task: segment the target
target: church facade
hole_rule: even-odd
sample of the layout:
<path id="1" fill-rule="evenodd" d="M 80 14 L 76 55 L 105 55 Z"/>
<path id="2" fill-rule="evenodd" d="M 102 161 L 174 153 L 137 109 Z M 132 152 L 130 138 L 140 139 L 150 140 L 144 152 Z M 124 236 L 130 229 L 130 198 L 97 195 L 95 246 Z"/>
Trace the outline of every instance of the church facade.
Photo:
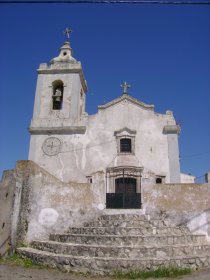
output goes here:
<path id="1" fill-rule="evenodd" d="M 141 193 L 142 185 L 164 183 L 181 183 L 179 156 L 178 136 L 180 129 L 175 120 L 172 112 L 167 110 L 165 114 L 156 113 L 153 105 L 148 105 L 130 96 L 127 91 L 128 85 L 124 82 L 122 95 L 108 103 L 98 107 L 98 112 L 93 115 L 88 115 L 85 110 L 85 105 L 87 85 L 83 72 L 81 63 L 72 56 L 72 50 L 68 40 L 61 48 L 58 57 L 52 59 L 49 64 L 40 64 L 38 75 L 33 116 L 29 130 L 31 136 L 30 140 L 29 159 L 36 163 L 63 182 L 91 183 L 93 174 L 99 171 L 103 171 L 107 198 L 107 207 L 119 207 L 132 208 L 132 203 L 137 209 L 141 203 L 139 198 Z"/>
<path id="2" fill-rule="evenodd" d="M 31 135 L 30 139 L 29 160 L 18 160 L 14 169 L 4 171 L 0 186 L 0 257 L 15 251 L 17 244 L 32 244 L 32 248 L 19 248 L 19 253 L 32 259 L 36 262 L 40 259 L 43 263 L 43 250 L 47 260 L 58 262 L 61 268 L 60 258 L 57 249 L 62 248 L 65 242 L 53 244 L 53 236 L 70 237 L 72 245 L 76 242 L 76 247 L 72 247 L 70 254 L 79 248 L 79 257 L 69 255 L 63 263 L 65 268 L 67 263 L 78 271 L 85 267 L 86 271 L 94 271 L 97 266 L 103 272 L 107 269 L 107 251 L 97 249 L 98 255 L 88 256 L 80 250 L 88 245 L 88 252 L 95 252 L 90 246 L 96 247 L 97 241 L 101 242 L 104 249 L 116 240 L 117 245 L 124 243 L 123 258 L 119 255 L 114 256 L 114 260 L 119 256 L 120 266 L 114 267 L 113 256 L 110 260 L 110 272 L 114 268 L 125 267 L 125 261 L 130 271 L 133 254 L 127 257 L 128 247 L 127 240 L 139 258 L 138 268 L 143 263 L 141 259 L 142 252 L 136 250 L 135 246 L 139 247 L 136 237 L 140 234 L 140 240 L 147 240 L 146 246 L 151 244 L 151 236 L 156 246 L 160 242 L 156 256 L 161 257 L 164 264 L 178 258 L 178 266 L 184 267 L 189 265 L 195 268 L 194 264 L 200 267 L 209 263 L 209 248 L 205 256 L 208 262 L 201 258 L 194 241 L 202 236 L 189 236 L 189 230 L 194 234 L 205 234 L 209 239 L 210 201 L 210 173 L 206 173 L 206 183 L 195 185 L 193 176 L 180 173 L 178 137 L 180 130 L 170 110 L 164 114 L 156 113 L 153 105 L 146 104 L 128 94 L 128 84 L 124 81 L 122 94 L 117 98 L 99 107 L 95 115 L 87 115 L 85 108 L 87 86 L 82 69 L 81 63 L 72 56 L 72 50 L 68 40 L 61 48 L 58 57 L 52 59 L 49 64 L 41 64 L 38 70 L 38 75 L 33 116 L 29 130 Z M 177 243 L 176 230 L 182 241 L 187 237 L 187 246 L 193 249 L 193 253 L 199 254 L 197 259 L 192 262 L 192 253 L 188 251 L 189 263 L 186 263 L 186 252 L 180 244 L 180 252 L 172 257 L 170 252 L 175 252 L 171 240 Z M 166 246 L 169 250 L 167 254 L 164 246 L 165 240 L 169 242 Z M 180 225 L 186 226 L 180 231 Z M 154 265 L 153 256 L 150 264 Z M 55 250 L 52 257 L 51 248 Z M 37 248 L 37 241 L 41 242 Z M 112 245 L 109 252 L 113 252 Z"/>

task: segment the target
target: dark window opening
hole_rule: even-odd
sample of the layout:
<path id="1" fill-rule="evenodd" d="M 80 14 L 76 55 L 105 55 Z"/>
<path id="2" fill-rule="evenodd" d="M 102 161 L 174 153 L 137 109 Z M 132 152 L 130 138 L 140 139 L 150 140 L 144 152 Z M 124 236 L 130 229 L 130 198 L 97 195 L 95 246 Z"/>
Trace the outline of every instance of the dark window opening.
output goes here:
<path id="1" fill-rule="evenodd" d="M 161 184 L 162 182 L 162 178 L 156 178 L 156 184 Z"/>
<path id="2" fill-rule="evenodd" d="M 56 81 L 55 83 L 54 81 L 53 89 L 53 93 L 52 97 L 53 103 L 53 110 L 60 110 L 62 109 L 63 97 L 63 83 L 60 81 Z"/>
<path id="3" fill-rule="evenodd" d="M 93 181 L 91 176 L 86 176 L 88 183 L 92 184 Z"/>
<path id="4" fill-rule="evenodd" d="M 120 152 L 125 153 L 131 153 L 131 139 L 127 138 L 124 138 L 120 140 Z"/>

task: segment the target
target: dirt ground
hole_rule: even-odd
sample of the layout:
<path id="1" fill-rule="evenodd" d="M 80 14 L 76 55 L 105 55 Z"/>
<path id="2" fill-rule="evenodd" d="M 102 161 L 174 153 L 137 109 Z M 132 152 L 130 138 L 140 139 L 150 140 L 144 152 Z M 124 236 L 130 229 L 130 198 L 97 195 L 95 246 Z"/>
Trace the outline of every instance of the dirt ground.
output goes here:
<path id="1" fill-rule="evenodd" d="M 0 280 L 38 280 L 38 279 L 43 280 L 98 280 L 113 280 L 113 278 L 103 277 L 88 277 L 70 273 L 64 273 L 53 269 L 49 269 L 43 268 L 44 269 L 36 268 L 23 268 L 25 267 L 9 264 L 0 264 Z M 210 280 L 210 268 L 208 269 L 207 269 L 195 272 L 190 275 L 177 278 L 175 279 L 192 280 Z M 150 278 L 150 280 L 154 280 L 156 279 Z"/>

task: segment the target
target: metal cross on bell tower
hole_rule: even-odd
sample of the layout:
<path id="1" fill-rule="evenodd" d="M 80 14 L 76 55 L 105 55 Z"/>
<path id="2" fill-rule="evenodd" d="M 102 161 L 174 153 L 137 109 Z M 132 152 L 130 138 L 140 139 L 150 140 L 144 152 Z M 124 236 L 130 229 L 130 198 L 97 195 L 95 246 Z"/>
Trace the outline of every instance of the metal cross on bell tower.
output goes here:
<path id="1" fill-rule="evenodd" d="M 67 39 L 68 42 L 70 38 L 70 32 L 71 34 L 72 30 L 71 28 L 66 28 L 63 33 L 66 35 Z"/>
<path id="2" fill-rule="evenodd" d="M 128 82 L 124 81 L 125 82 L 121 85 L 120 85 L 123 89 L 123 94 L 127 94 L 127 92 L 128 94 L 127 89 L 131 87 L 132 86 L 126 83 Z"/>

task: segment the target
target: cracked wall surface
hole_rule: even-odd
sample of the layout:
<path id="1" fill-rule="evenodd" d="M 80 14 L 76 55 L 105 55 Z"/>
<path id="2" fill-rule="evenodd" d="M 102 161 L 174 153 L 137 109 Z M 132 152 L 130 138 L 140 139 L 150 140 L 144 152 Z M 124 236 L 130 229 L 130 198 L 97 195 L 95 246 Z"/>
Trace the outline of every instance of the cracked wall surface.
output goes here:
<path id="1" fill-rule="evenodd" d="M 105 199 L 104 172 L 98 172 L 92 175 L 92 184 L 88 183 L 78 183 L 74 182 L 64 183 L 31 161 L 22 161 L 17 164 L 17 172 L 21 172 L 24 176 L 25 169 L 30 169 L 30 173 L 22 187 L 22 199 L 20 205 L 21 211 L 18 232 L 18 242 L 29 242 L 34 239 L 47 239 L 50 233 L 64 232 L 71 226 L 75 226 L 80 225 L 84 222 L 100 214 L 100 211 L 105 208 Z"/>

